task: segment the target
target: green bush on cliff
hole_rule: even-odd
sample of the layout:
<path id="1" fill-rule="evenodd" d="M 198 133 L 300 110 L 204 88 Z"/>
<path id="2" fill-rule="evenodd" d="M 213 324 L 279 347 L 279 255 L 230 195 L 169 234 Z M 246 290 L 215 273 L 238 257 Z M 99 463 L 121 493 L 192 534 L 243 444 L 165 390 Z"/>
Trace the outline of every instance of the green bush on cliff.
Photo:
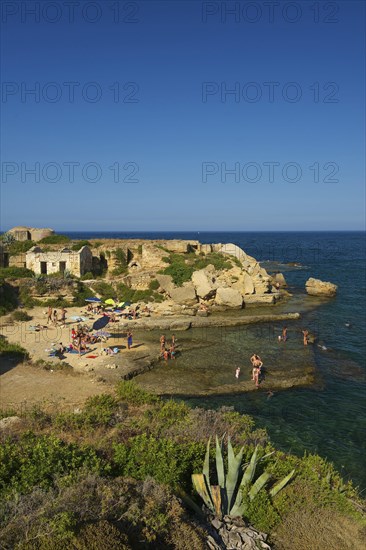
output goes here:
<path id="1" fill-rule="evenodd" d="M 54 436 L 37 435 L 30 432 L 22 435 L 18 441 L 7 440 L 0 447 L 0 495 L 4 497 L 14 491 L 21 493 L 26 493 L 36 486 L 45 489 L 53 486 L 56 475 L 66 475 L 70 476 L 78 470 L 87 469 L 91 472 L 99 473 L 104 471 L 104 463 L 92 448 L 80 448 L 76 445 L 66 443 Z"/>
<path id="2" fill-rule="evenodd" d="M 170 265 L 164 269 L 163 273 L 171 276 L 174 283 L 178 286 L 182 286 L 183 283 L 189 281 L 192 275 L 194 268 L 186 263 L 186 259 L 184 255 L 176 254 L 171 254 L 169 258 Z"/>
<path id="3" fill-rule="evenodd" d="M 34 276 L 34 272 L 31 270 L 24 267 L 18 267 L 14 266 L 12 267 L 0 268 L 0 278 L 30 278 Z"/>
<path id="4" fill-rule="evenodd" d="M 94 292 L 84 284 L 82 282 L 78 281 L 76 283 L 76 288 L 73 293 L 73 303 L 70 305 L 83 307 L 86 303 L 85 301 L 87 298 L 94 297 Z"/>
<path id="5" fill-rule="evenodd" d="M 10 256 L 18 255 L 19 254 L 25 253 L 33 247 L 36 243 L 30 240 L 26 240 L 28 241 L 13 241 L 6 249 Z"/>
<path id="6" fill-rule="evenodd" d="M 126 255 L 123 249 L 118 248 L 113 251 L 113 254 L 115 258 L 117 266 L 116 267 L 112 272 L 113 276 L 118 276 L 123 274 L 127 272 L 128 268 L 128 264 Z"/>
<path id="7" fill-rule="evenodd" d="M 71 246 L 71 250 L 75 251 L 79 251 L 82 247 L 87 246 L 91 247 L 92 246 L 90 242 L 87 240 L 82 240 L 78 241 Z"/>
<path id="8" fill-rule="evenodd" d="M 16 291 L 14 287 L 0 278 L 0 316 L 5 315 L 10 312 L 16 308 L 18 304 L 18 300 Z"/>
<path id="9" fill-rule="evenodd" d="M 72 240 L 71 239 L 65 235 L 55 234 L 45 237 L 38 242 L 41 244 L 61 244 L 68 243 Z"/>
<path id="10" fill-rule="evenodd" d="M 18 344 L 14 343 L 9 343 L 7 339 L 4 336 L 0 335 L 0 356 L 4 356 L 16 359 L 23 360 L 23 361 L 29 359 L 29 354 L 27 350 L 26 350 Z"/>
<path id="11" fill-rule="evenodd" d="M 201 465 L 205 451 L 205 446 L 201 443 L 192 442 L 179 444 L 171 440 L 162 438 L 157 439 L 144 433 L 130 439 L 127 445 L 118 443 L 114 445 L 114 460 L 119 475 L 124 475 L 143 480 L 149 476 L 154 478 L 158 482 L 169 485 L 173 487 L 179 485 L 185 489 L 186 491 L 190 489 L 190 477 L 192 469 Z"/>

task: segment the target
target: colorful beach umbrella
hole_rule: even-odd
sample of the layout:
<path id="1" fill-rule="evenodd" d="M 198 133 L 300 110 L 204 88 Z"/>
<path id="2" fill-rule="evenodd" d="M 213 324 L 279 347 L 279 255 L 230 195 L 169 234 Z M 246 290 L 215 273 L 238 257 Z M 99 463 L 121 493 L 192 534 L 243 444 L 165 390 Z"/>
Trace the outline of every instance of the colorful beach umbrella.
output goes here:
<path id="1" fill-rule="evenodd" d="M 110 299 L 105 300 L 105 304 L 106 304 L 110 305 L 115 306 L 117 305 L 115 301 L 115 300 L 110 298 Z"/>
<path id="2" fill-rule="evenodd" d="M 96 297 L 93 297 L 85 299 L 86 302 L 97 303 L 101 302 L 101 299 L 100 299 Z"/>

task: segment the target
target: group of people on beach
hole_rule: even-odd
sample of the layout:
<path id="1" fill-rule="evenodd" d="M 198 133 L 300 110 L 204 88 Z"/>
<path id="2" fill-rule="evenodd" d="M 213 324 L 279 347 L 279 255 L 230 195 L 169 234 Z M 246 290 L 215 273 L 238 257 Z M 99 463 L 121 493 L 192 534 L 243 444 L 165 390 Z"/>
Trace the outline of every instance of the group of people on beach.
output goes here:
<path id="1" fill-rule="evenodd" d="M 66 311 L 65 307 L 61 308 L 60 313 L 58 313 L 57 309 L 53 309 L 52 306 L 49 306 L 47 312 L 47 326 L 50 322 L 51 325 L 58 326 L 59 322 L 62 328 L 65 327 L 66 319 Z"/>
<path id="2" fill-rule="evenodd" d="M 166 341 L 166 337 L 163 333 L 160 337 L 160 358 L 166 360 L 164 361 L 168 361 L 168 359 L 175 359 L 176 357 L 176 342 L 175 335 L 173 334 L 171 339 L 171 343 L 169 347 L 167 347 L 168 345 Z"/>

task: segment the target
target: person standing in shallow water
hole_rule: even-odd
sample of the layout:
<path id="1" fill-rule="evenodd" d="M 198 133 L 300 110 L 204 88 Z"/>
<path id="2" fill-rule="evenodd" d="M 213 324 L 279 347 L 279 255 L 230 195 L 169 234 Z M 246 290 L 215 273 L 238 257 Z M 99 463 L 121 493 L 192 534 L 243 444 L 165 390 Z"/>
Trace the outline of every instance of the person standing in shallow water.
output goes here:
<path id="1" fill-rule="evenodd" d="M 283 327 L 282 332 L 282 341 L 285 342 L 286 342 L 287 338 L 287 327 Z"/>
<path id="2" fill-rule="evenodd" d="M 259 380 L 260 372 L 260 368 L 254 365 L 253 366 L 252 375 L 252 379 L 255 383 L 256 388 L 260 387 L 259 386 Z"/>
<path id="3" fill-rule="evenodd" d="M 309 331 L 305 329 L 303 331 L 302 329 L 303 338 L 303 342 L 304 346 L 307 346 L 308 345 L 308 341 Z"/>
<path id="4" fill-rule="evenodd" d="M 236 371 L 235 372 L 235 376 L 238 380 L 239 379 L 240 373 L 240 369 L 241 371 L 240 367 L 237 367 Z"/>

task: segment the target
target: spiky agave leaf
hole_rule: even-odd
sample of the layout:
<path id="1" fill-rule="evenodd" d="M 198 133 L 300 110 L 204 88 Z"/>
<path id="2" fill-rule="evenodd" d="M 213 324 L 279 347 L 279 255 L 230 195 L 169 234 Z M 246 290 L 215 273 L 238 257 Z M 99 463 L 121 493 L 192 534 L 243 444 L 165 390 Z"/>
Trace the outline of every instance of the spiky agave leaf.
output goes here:
<path id="1" fill-rule="evenodd" d="M 221 516 L 222 515 L 221 504 L 222 506 L 221 497 L 221 487 L 219 486 L 211 486 L 211 491 L 215 512 L 217 516 Z"/>
<path id="2" fill-rule="evenodd" d="M 229 515 L 233 517 L 242 516 L 246 513 L 247 507 L 247 502 L 244 501 L 243 496 L 243 490 L 239 487 L 236 497 L 234 506 L 230 509 Z"/>
<path id="3" fill-rule="evenodd" d="M 227 507 L 228 509 L 226 513 L 229 513 L 232 506 L 234 504 L 233 499 L 236 487 L 238 482 L 244 448 L 243 446 L 236 457 L 231 444 L 229 437 L 228 439 L 228 472 L 226 478 Z"/>
<path id="4" fill-rule="evenodd" d="M 213 512 L 215 512 L 214 505 L 210 494 L 207 489 L 205 477 L 203 474 L 192 474 L 192 480 L 194 488 L 203 500 L 206 506 Z"/>
<path id="5" fill-rule="evenodd" d="M 210 481 L 209 474 L 209 467 L 210 451 L 211 437 L 209 437 L 207 444 L 206 452 L 203 467 L 203 473 L 206 477 L 206 479 L 209 486 Z"/>
<path id="6" fill-rule="evenodd" d="M 254 476 L 258 460 L 257 458 L 258 452 L 258 446 L 256 446 L 248 466 L 247 467 L 244 472 L 241 484 L 242 487 L 246 486 L 250 484 Z"/>
<path id="7" fill-rule="evenodd" d="M 231 513 L 235 515 L 242 515 L 243 494 L 248 492 L 248 487 L 253 479 L 257 463 L 258 446 L 257 445 L 252 455 L 251 459 L 244 472 L 236 497 L 233 508 Z"/>
<path id="8" fill-rule="evenodd" d="M 271 477 L 270 473 L 266 471 L 258 478 L 252 486 L 248 494 L 251 501 L 253 500 L 258 493 L 268 482 Z"/>
<path id="9" fill-rule="evenodd" d="M 225 481 L 224 466 L 222 454 L 222 450 L 217 436 L 216 437 L 216 466 L 218 482 L 220 486 L 220 487 L 224 488 L 225 486 Z"/>
<path id="10" fill-rule="evenodd" d="M 273 486 L 269 492 L 271 497 L 273 497 L 277 495 L 279 491 L 281 491 L 285 486 L 291 479 L 295 473 L 295 469 L 294 469 L 284 478 Z"/>

